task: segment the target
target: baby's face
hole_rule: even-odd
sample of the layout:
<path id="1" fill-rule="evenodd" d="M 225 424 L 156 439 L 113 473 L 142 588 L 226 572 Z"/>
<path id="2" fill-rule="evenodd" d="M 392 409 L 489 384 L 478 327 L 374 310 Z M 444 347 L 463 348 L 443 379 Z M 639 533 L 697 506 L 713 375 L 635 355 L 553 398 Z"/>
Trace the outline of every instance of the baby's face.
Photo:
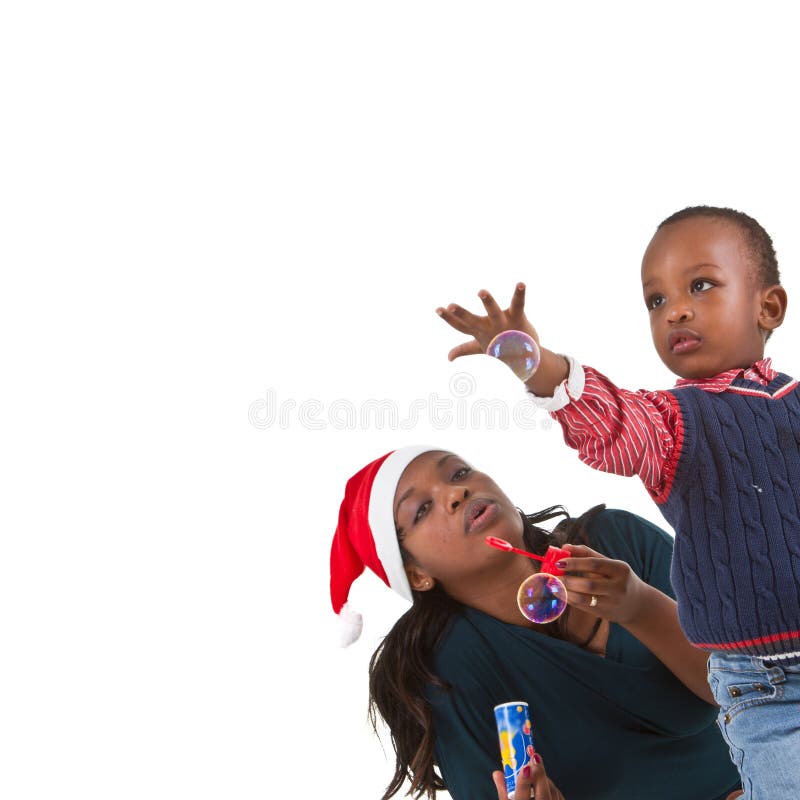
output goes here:
<path id="1" fill-rule="evenodd" d="M 682 378 L 707 378 L 733 368 L 745 368 L 763 357 L 765 334 L 759 326 L 761 295 L 755 265 L 739 229 L 728 220 L 703 217 L 695 217 L 667 225 L 656 233 L 645 252 L 642 264 L 642 280 L 644 299 L 649 311 L 652 337 L 658 354 L 669 369 Z"/>

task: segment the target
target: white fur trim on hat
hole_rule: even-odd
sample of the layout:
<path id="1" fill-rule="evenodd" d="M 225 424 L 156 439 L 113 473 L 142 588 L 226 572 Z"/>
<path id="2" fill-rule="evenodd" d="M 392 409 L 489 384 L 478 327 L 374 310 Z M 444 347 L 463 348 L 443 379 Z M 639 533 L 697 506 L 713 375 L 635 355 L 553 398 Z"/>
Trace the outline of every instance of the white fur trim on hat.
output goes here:
<path id="1" fill-rule="evenodd" d="M 405 469 L 415 458 L 424 453 L 439 449 L 422 445 L 416 445 L 398 449 L 389 455 L 381 466 L 375 478 L 370 495 L 368 518 L 378 557 L 386 573 L 391 588 L 411 603 L 413 598 L 401 557 L 394 518 L 394 498 L 398 483 Z"/>

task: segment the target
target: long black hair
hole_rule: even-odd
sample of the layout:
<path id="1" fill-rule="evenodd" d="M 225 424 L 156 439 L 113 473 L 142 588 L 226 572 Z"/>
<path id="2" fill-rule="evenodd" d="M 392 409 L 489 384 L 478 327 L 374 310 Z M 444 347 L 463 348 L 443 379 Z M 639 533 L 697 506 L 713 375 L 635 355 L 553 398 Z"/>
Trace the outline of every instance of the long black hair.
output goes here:
<path id="1" fill-rule="evenodd" d="M 380 718 L 386 723 L 396 758 L 395 773 L 380 800 L 388 800 L 399 791 L 407 778 L 411 784 L 408 794 L 435 800 L 435 791 L 447 789 L 436 769 L 434 754 L 435 734 L 430 706 L 425 696 L 426 686 L 431 685 L 447 689 L 447 685 L 434 674 L 432 667 L 435 650 L 451 619 L 462 611 L 463 606 L 436 584 L 430 591 L 413 592 L 413 606 L 398 620 L 372 656 L 369 666 L 369 718 L 377 735 Z M 567 543 L 587 543 L 586 529 L 589 523 L 605 506 L 595 506 L 573 520 L 562 506 L 556 505 L 532 514 L 520 513 L 523 523 L 523 539 L 527 550 L 542 556 L 550 545 L 560 546 Z M 569 633 L 569 608 L 556 621 L 537 627 L 541 632 L 551 637 L 573 641 Z M 550 533 L 541 524 L 560 517 L 560 521 Z M 599 621 L 588 640 L 574 643 L 585 648 L 599 627 Z"/>

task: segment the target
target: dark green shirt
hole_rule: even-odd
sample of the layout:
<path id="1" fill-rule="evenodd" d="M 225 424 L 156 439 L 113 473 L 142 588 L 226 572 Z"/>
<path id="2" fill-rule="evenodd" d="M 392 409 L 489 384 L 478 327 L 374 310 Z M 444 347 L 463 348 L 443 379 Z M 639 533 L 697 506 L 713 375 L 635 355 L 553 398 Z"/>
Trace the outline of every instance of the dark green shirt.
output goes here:
<path id="1" fill-rule="evenodd" d="M 567 800 L 723 800 L 740 782 L 715 721 L 717 709 L 695 696 L 643 645 L 620 626 L 611 623 L 605 658 L 521 625 L 507 624 L 474 609 L 467 609 L 451 623 L 436 654 L 435 672 L 453 687 L 450 692 L 431 688 L 428 695 L 433 705 L 437 762 L 454 800 L 497 800 L 490 772 L 502 768 L 492 708 L 499 703 L 521 700 L 529 702 L 535 748 L 542 755 L 549 776 Z M 611 558 L 626 561 L 643 580 L 674 598 L 669 579 L 673 539 L 653 524 L 628 512 L 606 509 L 589 526 L 589 545 Z"/>

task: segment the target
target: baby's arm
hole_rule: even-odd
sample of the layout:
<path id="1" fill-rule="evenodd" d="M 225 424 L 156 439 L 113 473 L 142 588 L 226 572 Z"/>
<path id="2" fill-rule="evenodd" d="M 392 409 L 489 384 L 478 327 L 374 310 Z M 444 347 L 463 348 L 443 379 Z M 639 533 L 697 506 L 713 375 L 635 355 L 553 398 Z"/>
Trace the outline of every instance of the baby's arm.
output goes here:
<path id="1" fill-rule="evenodd" d="M 600 373 L 540 346 L 541 358 L 539 368 L 525 384 L 537 405 L 547 411 L 561 424 L 567 444 L 577 450 L 582 461 L 597 469 L 627 476 L 638 474 L 651 494 L 658 495 L 665 482 L 664 469 L 676 441 L 679 413 L 669 394 L 662 392 L 631 392 L 617 387 Z M 509 307 L 502 311 L 488 291 L 478 292 L 488 316 L 477 316 L 454 303 L 436 311 L 453 328 L 475 338 L 453 348 L 447 357 L 452 361 L 460 356 L 485 353 L 491 338 L 506 330 L 523 330 L 539 342 L 538 334 L 524 313 L 525 287 L 521 282 L 516 288 Z"/>
<path id="2" fill-rule="evenodd" d="M 525 285 L 518 282 L 510 304 L 506 311 L 501 309 L 488 291 L 482 289 L 478 294 L 488 315 L 478 317 L 455 303 L 435 310 L 453 328 L 475 338 L 452 349 L 448 355 L 450 361 L 464 355 L 485 354 L 489 344 L 496 335 L 507 330 L 520 330 L 526 332 L 539 344 L 538 335 L 524 313 Z M 568 377 L 568 362 L 564 357 L 540 346 L 540 363 L 536 373 L 525 383 L 528 390 L 539 396 L 551 396 L 557 386 Z"/>
<path id="3" fill-rule="evenodd" d="M 568 379 L 557 388 L 554 396 L 549 398 L 537 397 L 532 398 L 537 405 L 549 411 L 562 427 L 566 444 L 578 451 L 581 461 L 596 469 L 625 476 L 638 475 L 650 493 L 659 496 L 667 478 L 665 471 L 676 442 L 680 425 L 680 414 L 675 399 L 668 392 L 631 391 L 619 388 L 601 373 L 590 367 L 583 367 L 570 358 L 570 373 Z"/>

